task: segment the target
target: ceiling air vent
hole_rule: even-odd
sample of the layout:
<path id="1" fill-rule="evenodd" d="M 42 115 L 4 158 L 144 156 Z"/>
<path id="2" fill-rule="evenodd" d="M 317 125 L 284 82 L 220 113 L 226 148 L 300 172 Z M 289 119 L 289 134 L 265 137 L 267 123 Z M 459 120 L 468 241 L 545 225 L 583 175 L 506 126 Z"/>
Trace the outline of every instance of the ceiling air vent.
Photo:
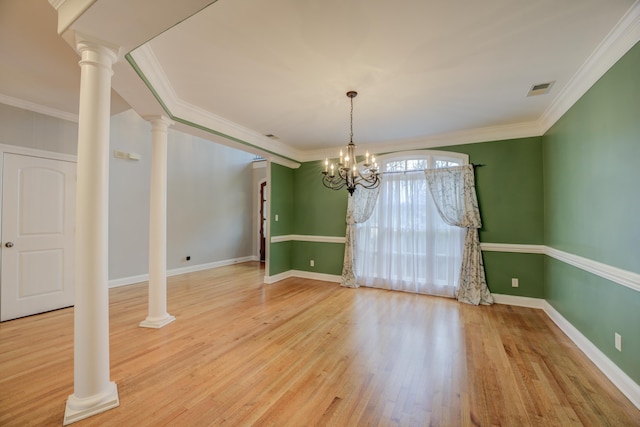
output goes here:
<path id="1" fill-rule="evenodd" d="M 556 81 L 550 81 L 552 82 L 541 83 L 532 85 L 527 95 L 528 96 L 534 96 L 538 95 L 547 94 L 548 93 L 555 82 Z"/>

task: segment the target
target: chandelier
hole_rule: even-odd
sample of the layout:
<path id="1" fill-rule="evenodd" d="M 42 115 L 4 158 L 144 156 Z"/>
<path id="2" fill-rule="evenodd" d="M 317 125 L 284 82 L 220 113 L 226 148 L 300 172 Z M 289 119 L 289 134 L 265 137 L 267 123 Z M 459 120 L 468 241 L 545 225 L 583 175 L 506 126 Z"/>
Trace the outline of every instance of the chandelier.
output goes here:
<path id="1" fill-rule="evenodd" d="M 352 195 L 357 185 L 361 186 L 368 189 L 374 189 L 380 185 L 380 176 L 378 172 L 378 167 L 375 161 L 375 156 L 370 156 L 367 150 L 364 161 L 361 168 L 358 165 L 355 152 L 356 146 L 353 142 L 353 98 L 357 96 L 357 92 L 351 90 L 345 94 L 350 98 L 351 107 L 350 112 L 350 141 L 346 148 L 346 155 L 341 149 L 339 155 L 339 161 L 336 168 L 333 162 L 330 163 L 328 158 L 325 158 L 322 182 L 325 187 L 335 190 L 339 190 L 346 186 L 350 195 Z"/>

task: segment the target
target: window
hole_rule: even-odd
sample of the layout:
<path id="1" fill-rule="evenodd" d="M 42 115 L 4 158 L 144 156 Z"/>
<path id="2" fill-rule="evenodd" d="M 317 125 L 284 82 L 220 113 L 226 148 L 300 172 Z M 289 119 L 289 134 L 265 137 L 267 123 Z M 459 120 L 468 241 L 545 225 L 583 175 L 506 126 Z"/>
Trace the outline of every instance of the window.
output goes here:
<path id="1" fill-rule="evenodd" d="M 468 156 L 455 153 L 427 151 L 418 151 L 377 158 L 383 177 L 380 193 L 372 216 L 364 223 L 356 225 L 355 270 L 361 285 L 382 288 L 453 297 L 457 289 L 461 264 L 465 229 L 447 225 L 441 218 L 430 194 L 423 169 L 459 166 L 468 163 Z"/>

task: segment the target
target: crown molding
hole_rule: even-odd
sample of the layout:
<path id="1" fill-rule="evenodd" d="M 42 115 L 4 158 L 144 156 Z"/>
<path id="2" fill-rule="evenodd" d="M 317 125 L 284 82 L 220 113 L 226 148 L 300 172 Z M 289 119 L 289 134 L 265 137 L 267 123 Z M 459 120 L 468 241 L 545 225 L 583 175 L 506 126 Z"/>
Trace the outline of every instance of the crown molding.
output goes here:
<path id="1" fill-rule="evenodd" d="M 50 4 L 54 9 L 58 10 L 67 0 L 48 0 Z"/>
<path id="2" fill-rule="evenodd" d="M 181 122 L 186 125 L 198 127 L 209 132 L 243 145 L 257 149 L 287 160 L 292 164 L 302 156 L 303 152 L 280 142 L 271 139 L 257 132 L 182 100 L 175 91 L 150 45 L 146 43 L 128 54 L 133 66 L 152 92 L 154 96 L 173 120 Z"/>
<path id="3" fill-rule="evenodd" d="M 174 111 L 179 100 L 177 95 L 151 47 L 146 43 L 132 51 L 128 55 L 133 61 L 132 65 L 139 76 L 146 84 L 154 96 L 169 115 Z M 144 71 L 140 68 L 144 65 Z"/>
<path id="4" fill-rule="evenodd" d="M 292 160 L 277 156 L 273 155 L 270 155 L 265 158 L 269 162 L 278 164 L 287 167 L 291 169 L 298 169 L 301 165 L 301 163 L 293 161 Z"/>
<path id="5" fill-rule="evenodd" d="M 571 79 L 560 91 L 539 119 L 539 125 L 543 133 L 546 133 L 605 73 L 640 40 L 640 0 L 636 0 L 631 7 L 594 51 Z"/>
<path id="6" fill-rule="evenodd" d="M 252 146 L 276 155 L 294 160 L 298 160 L 302 156 L 302 152 L 279 141 L 275 141 L 255 131 L 237 124 L 224 118 L 211 113 L 201 108 L 183 101 L 179 100 L 174 105 L 173 116 L 183 118 L 190 122 L 195 123 L 209 129 L 220 136 L 227 137 L 248 146 Z"/>
<path id="7" fill-rule="evenodd" d="M 78 115 L 70 113 L 64 111 L 19 99 L 2 94 L 0 94 L 0 103 L 12 106 L 18 108 L 42 114 L 60 119 L 77 123 L 78 121 Z"/>
<path id="8" fill-rule="evenodd" d="M 81 16 L 97 1 L 95 0 L 49 0 L 50 5 L 56 10 L 58 19 L 57 30 L 60 35 L 66 32 L 78 19 Z"/>

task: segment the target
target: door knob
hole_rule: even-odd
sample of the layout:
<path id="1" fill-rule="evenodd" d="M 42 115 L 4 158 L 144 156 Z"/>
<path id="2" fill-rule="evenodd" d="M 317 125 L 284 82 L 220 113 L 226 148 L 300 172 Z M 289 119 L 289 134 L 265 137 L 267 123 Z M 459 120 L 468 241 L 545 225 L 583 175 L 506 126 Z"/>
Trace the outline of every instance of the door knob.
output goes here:
<path id="1" fill-rule="evenodd" d="M 11 242 L 8 242 L 4 245 L 8 248 L 10 248 L 14 246 L 15 245 Z"/>

